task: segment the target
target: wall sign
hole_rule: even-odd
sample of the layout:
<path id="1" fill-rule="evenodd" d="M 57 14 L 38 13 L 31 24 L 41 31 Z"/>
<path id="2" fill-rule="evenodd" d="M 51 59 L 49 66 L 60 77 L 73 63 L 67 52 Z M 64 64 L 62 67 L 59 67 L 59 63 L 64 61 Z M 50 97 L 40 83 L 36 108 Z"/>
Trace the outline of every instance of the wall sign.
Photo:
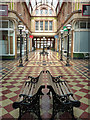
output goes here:
<path id="1" fill-rule="evenodd" d="M 0 5 L 0 16 L 8 16 L 8 5 Z"/>
<path id="2" fill-rule="evenodd" d="M 66 27 L 67 26 L 63 26 L 63 30 L 66 31 L 68 31 Z"/>
<path id="3" fill-rule="evenodd" d="M 28 36 L 33 39 L 33 35 Z"/>
<path id="4" fill-rule="evenodd" d="M 90 4 L 86 4 L 88 5 L 82 5 L 82 16 L 90 16 Z"/>
<path id="5" fill-rule="evenodd" d="M 55 35 L 54 38 L 59 38 L 59 36 L 57 35 Z"/>

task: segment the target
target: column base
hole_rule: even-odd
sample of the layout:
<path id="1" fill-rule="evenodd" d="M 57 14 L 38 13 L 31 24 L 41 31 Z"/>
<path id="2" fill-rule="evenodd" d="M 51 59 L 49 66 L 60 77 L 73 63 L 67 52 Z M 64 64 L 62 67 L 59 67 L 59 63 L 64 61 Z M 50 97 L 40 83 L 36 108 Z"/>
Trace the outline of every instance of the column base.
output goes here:
<path id="1" fill-rule="evenodd" d="M 67 66 L 71 66 L 68 62 L 66 65 Z"/>
<path id="2" fill-rule="evenodd" d="M 28 58 L 26 58 L 25 61 L 28 61 Z"/>
<path id="3" fill-rule="evenodd" d="M 60 60 L 61 61 L 63 61 L 62 57 Z"/>
<path id="4" fill-rule="evenodd" d="M 24 67 L 22 63 L 20 63 L 18 67 Z"/>

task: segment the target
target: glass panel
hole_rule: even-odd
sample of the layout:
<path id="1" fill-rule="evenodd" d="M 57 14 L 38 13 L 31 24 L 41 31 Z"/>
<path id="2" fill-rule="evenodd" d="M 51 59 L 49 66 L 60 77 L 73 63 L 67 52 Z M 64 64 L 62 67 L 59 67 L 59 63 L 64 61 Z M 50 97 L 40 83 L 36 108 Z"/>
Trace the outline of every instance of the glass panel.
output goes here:
<path id="1" fill-rule="evenodd" d="M 40 30 L 43 30 L 43 21 L 40 21 Z"/>
<path id="2" fill-rule="evenodd" d="M 49 13 L 48 12 L 48 10 L 45 10 L 45 14 Z"/>
<path id="3" fill-rule="evenodd" d="M 13 22 L 11 21 L 9 21 L 9 28 L 13 28 Z"/>
<path id="4" fill-rule="evenodd" d="M 52 21 L 49 21 L 49 30 L 52 30 Z"/>
<path id="5" fill-rule="evenodd" d="M 38 8 L 36 11 L 36 14 L 40 13 L 39 12 Z"/>
<path id="6" fill-rule="evenodd" d="M 87 28 L 90 29 L 90 23 L 87 23 Z"/>
<path id="7" fill-rule="evenodd" d="M 39 30 L 39 21 L 36 21 L 35 26 L 35 30 Z"/>
<path id="8" fill-rule="evenodd" d="M 0 21 L 0 28 L 2 28 L 2 21 Z"/>
<path id="9" fill-rule="evenodd" d="M 43 10 L 40 10 L 40 14 L 43 14 Z"/>
<path id="10" fill-rule="evenodd" d="M 52 14 L 52 10 L 50 8 L 49 13 L 51 16 Z"/>
<path id="11" fill-rule="evenodd" d="M 75 27 L 75 29 L 78 29 L 79 27 L 79 22 L 80 21 L 76 22 Z"/>
<path id="12" fill-rule="evenodd" d="M 48 21 L 45 21 L 45 30 L 48 30 Z"/>
<path id="13" fill-rule="evenodd" d="M 8 28 L 8 21 L 2 21 L 2 28 Z"/>
<path id="14" fill-rule="evenodd" d="M 0 34 L 2 34 L 0 37 L 0 49 L 4 48 L 3 49 L 3 50 L 0 50 L 1 51 L 2 51 L 2 54 L 9 54 L 9 50 L 8 37 L 8 31 L 0 31 Z"/>
<path id="15" fill-rule="evenodd" d="M 86 22 L 80 22 L 80 28 L 86 29 Z"/>

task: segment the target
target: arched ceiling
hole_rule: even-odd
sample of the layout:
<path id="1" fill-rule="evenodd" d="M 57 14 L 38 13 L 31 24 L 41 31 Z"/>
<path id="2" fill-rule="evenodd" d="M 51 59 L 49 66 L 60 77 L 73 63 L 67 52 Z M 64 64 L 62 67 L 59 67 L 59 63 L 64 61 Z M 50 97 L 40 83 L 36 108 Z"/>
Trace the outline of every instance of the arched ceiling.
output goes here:
<path id="1" fill-rule="evenodd" d="M 38 4 L 40 3 L 43 4 L 51 5 L 55 8 L 56 8 L 58 1 L 59 0 L 31 0 L 32 9 L 33 8 Z"/>

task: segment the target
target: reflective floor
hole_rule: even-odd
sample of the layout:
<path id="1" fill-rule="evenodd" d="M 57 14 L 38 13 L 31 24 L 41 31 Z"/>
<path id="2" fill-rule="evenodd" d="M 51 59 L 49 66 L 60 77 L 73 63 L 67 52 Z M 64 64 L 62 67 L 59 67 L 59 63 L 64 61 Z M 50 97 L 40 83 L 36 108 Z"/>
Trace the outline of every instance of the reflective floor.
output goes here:
<path id="1" fill-rule="evenodd" d="M 90 92 L 89 91 L 89 80 L 90 74 L 88 70 L 88 60 L 70 60 L 70 65 L 72 66 L 67 67 L 66 64 L 66 58 L 64 55 L 63 60 L 64 61 L 60 61 L 60 56 L 58 52 L 54 52 L 49 50 L 50 51 L 46 51 L 50 54 L 44 56 L 39 54 L 41 52 L 39 51 L 31 52 L 29 55 L 29 61 L 25 62 L 25 56 L 23 59 L 23 63 L 24 67 L 18 67 L 19 63 L 19 61 L 17 60 L 8 60 L 0 61 L 1 66 L 0 69 L 0 92 L 0 118 L 7 119 L 5 118 L 11 119 L 9 118 L 15 119 L 13 118 L 18 118 L 18 109 L 13 109 L 12 107 L 12 103 L 15 102 L 19 94 L 23 84 L 28 78 L 29 75 L 35 77 L 39 75 L 40 71 L 45 70 L 49 70 L 53 76 L 57 76 L 61 75 L 63 76 L 62 79 L 67 80 L 69 85 L 76 96 L 79 101 L 80 99 L 81 105 L 79 108 L 74 108 L 74 113 L 75 117 L 79 119 L 83 119 L 88 120 L 90 114 L 89 109 L 90 108 L 89 103 Z M 40 101 L 41 109 L 41 115 L 42 119 L 49 120 L 52 114 L 52 97 L 46 95 L 48 89 L 46 88 L 43 90 L 44 96 L 42 96 Z M 65 113 L 61 115 L 59 113 L 55 116 L 55 120 L 68 120 L 70 119 L 70 115 L 67 113 Z M 36 116 L 32 114 L 28 114 L 23 116 L 24 120 L 26 118 L 30 120 L 34 120 L 36 117 Z M 48 83 L 48 81 L 46 78 L 46 76 L 45 74 L 42 83 L 43 85 L 44 83 L 46 87 Z"/>

